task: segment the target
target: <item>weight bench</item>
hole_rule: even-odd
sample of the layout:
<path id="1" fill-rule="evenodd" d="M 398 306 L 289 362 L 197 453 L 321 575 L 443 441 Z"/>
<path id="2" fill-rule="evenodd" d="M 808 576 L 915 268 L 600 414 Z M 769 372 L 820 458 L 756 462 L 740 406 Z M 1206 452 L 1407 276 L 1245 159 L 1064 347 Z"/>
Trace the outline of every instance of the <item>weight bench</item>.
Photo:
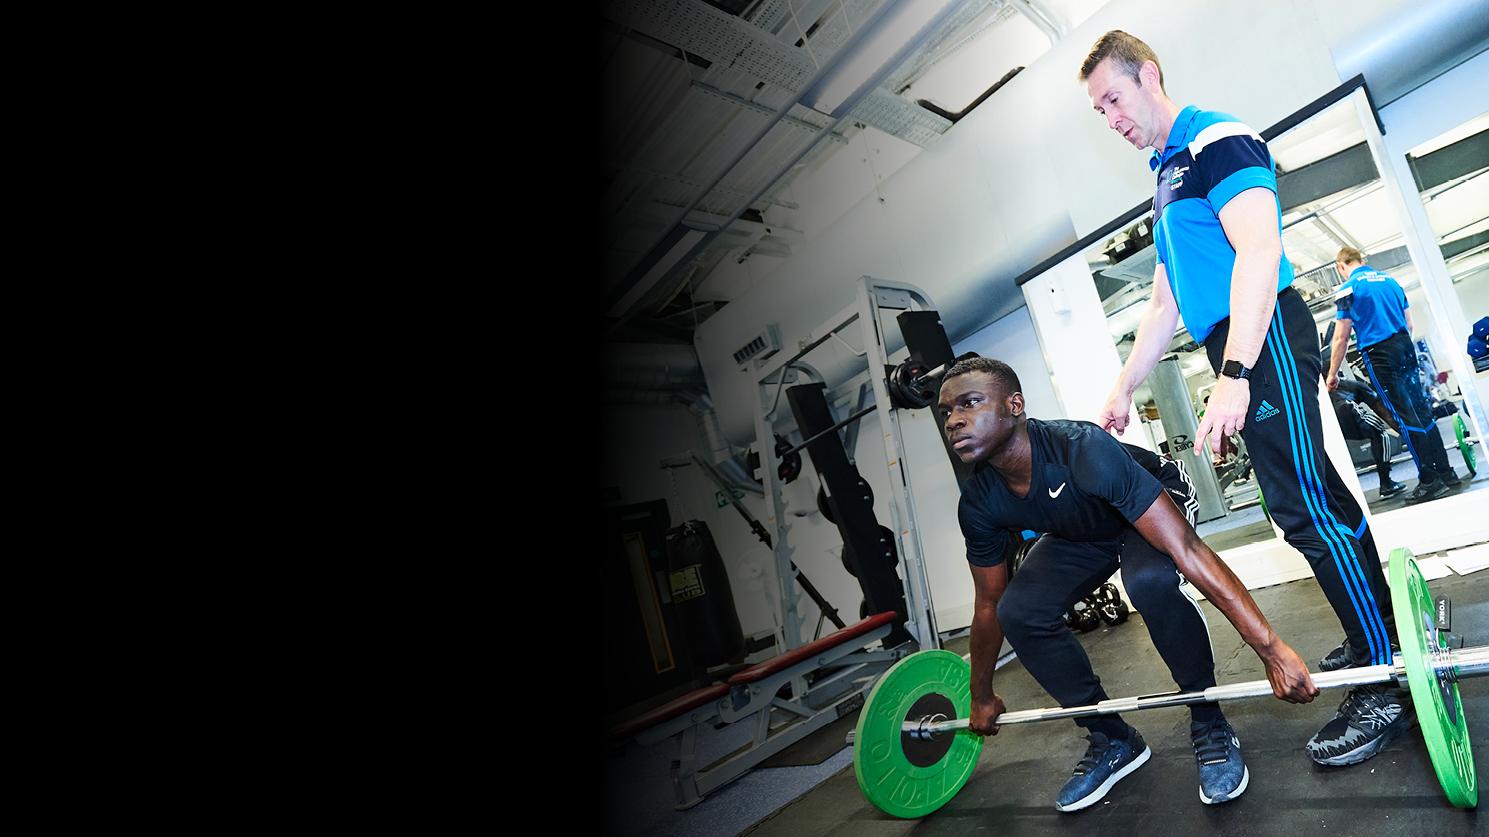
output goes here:
<path id="1" fill-rule="evenodd" d="M 888 635 L 898 614 L 891 612 L 874 616 L 740 672 L 722 682 L 703 687 L 610 729 L 610 737 L 619 740 L 632 738 L 649 745 L 671 738 L 676 740 L 671 770 L 678 811 L 694 806 L 707 795 L 805 737 L 861 706 L 865 695 L 885 669 L 910 652 L 908 647 L 870 651 L 865 646 Z M 696 733 L 702 724 L 753 722 L 754 728 L 750 745 L 701 770 L 696 762 Z M 809 684 L 808 675 L 822 673 Z M 780 695 L 789 686 L 789 697 Z"/>

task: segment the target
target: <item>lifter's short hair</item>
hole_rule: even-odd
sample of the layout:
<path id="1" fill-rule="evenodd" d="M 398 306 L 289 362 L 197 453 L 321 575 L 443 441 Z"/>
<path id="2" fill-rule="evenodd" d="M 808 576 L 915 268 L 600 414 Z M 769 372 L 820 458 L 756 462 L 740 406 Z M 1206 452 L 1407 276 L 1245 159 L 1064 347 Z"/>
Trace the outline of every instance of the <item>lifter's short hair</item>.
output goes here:
<path id="1" fill-rule="evenodd" d="M 982 357 L 974 357 L 959 361 L 950 368 L 943 377 L 943 382 L 957 376 L 977 372 L 987 373 L 993 380 L 1006 388 L 1007 395 L 1021 391 L 1021 384 L 1016 373 L 1009 365 L 995 359 Z"/>

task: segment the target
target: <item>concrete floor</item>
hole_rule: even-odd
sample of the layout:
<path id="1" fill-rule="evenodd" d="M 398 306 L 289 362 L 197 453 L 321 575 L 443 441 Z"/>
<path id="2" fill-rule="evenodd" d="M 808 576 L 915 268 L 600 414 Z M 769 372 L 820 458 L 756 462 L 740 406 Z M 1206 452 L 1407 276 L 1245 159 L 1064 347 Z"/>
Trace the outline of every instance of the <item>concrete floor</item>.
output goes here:
<path id="1" fill-rule="evenodd" d="M 1441 792 L 1419 731 L 1414 728 L 1368 762 L 1343 769 L 1314 766 L 1303 751 L 1303 743 L 1332 716 L 1344 690 L 1326 690 L 1312 705 L 1295 706 L 1264 698 L 1230 702 L 1224 706 L 1241 740 L 1251 776 L 1246 794 L 1227 805 L 1205 806 L 1198 799 L 1194 760 L 1187 733 L 1187 708 L 1150 710 L 1126 716 L 1144 735 L 1154 752 L 1149 763 L 1118 785 L 1101 804 L 1072 815 L 1053 810 L 1053 798 L 1086 747 L 1079 730 L 1069 721 L 1013 726 L 987 741 L 977 770 L 959 794 L 942 809 L 920 820 L 898 820 L 864 800 L 850 765 L 745 832 L 753 837 L 820 835 L 962 834 L 977 831 L 1010 834 L 1076 833 L 1249 835 L 1289 833 L 1387 835 L 1489 834 L 1489 815 L 1450 807 Z M 1174 688 L 1137 614 L 1126 623 L 1080 637 L 1110 695 L 1159 694 Z M 1252 591 L 1275 628 L 1316 670 L 1317 660 L 1339 642 L 1343 632 L 1312 578 Z M 1451 575 L 1430 583 L 1431 590 L 1453 599 L 1453 630 L 1465 636 L 1469 645 L 1489 644 L 1489 570 L 1466 576 Z M 1205 602 L 1221 683 L 1264 678 L 1260 662 L 1213 606 Z M 1478 773 L 1489 771 L 1489 677 L 1461 683 Z M 1015 659 L 996 674 L 996 687 L 1010 710 L 1049 706 L 1052 702 Z M 965 654 L 966 638 L 949 641 L 948 649 Z"/>

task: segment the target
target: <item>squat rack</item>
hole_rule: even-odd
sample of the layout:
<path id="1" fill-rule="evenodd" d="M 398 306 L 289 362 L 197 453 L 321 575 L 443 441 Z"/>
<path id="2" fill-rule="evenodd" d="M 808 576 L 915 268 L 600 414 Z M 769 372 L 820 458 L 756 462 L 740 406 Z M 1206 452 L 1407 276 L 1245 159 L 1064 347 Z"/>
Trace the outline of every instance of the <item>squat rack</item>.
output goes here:
<path id="1" fill-rule="evenodd" d="M 917 515 L 905 465 L 906 452 L 898 415 L 890 396 L 884 371 L 890 367 L 889 355 L 906 345 L 899 328 L 886 328 L 884 312 L 935 311 L 929 295 L 913 285 L 865 276 L 858 281 L 853 303 L 798 340 L 793 354 L 778 353 L 757 362 L 753 373 L 757 398 L 754 420 L 758 447 L 762 458 L 761 472 L 768 499 L 767 524 L 774 528 L 773 546 L 778 590 L 782 603 L 782 628 L 788 649 L 802 645 L 802 622 L 793 588 L 796 573 L 789 534 L 792 527 L 776 469 L 782 456 L 775 453 L 775 426 L 786 387 L 808 383 L 830 383 L 804 357 L 831 339 L 846 345 L 864 364 L 859 374 L 866 372 L 875 397 L 873 407 L 856 410 L 848 419 L 834 423 L 832 434 L 815 433 L 811 439 L 793 445 L 793 450 L 806 449 L 816 439 L 830 435 L 836 445 L 835 430 L 876 412 L 881 422 L 884 460 L 888 472 L 890 525 L 894 533 L 907 611 L 904 628 L 923 650 L 941 647 L 924 560 L 924 549 L 916 523 Z M 857 331 L 862 349 L 855 349 L 843 336 Z"/>

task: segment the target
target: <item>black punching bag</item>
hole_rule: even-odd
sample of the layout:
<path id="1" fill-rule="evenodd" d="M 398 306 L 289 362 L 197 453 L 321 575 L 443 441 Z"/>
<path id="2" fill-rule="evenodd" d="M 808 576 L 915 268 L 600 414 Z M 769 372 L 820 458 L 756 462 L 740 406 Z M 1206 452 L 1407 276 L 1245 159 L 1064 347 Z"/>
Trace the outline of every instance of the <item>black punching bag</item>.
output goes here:
<path id="1" fill-rule="evenodd" d="M 674 611 L 679 615 L 690 646 L 694 665 L 706 668 L 733 662 L 743 658 L 744 639 L 725 567 L 706 523 L 693 519 L 668 530 L 666 538 L 670 594 Z"/>

